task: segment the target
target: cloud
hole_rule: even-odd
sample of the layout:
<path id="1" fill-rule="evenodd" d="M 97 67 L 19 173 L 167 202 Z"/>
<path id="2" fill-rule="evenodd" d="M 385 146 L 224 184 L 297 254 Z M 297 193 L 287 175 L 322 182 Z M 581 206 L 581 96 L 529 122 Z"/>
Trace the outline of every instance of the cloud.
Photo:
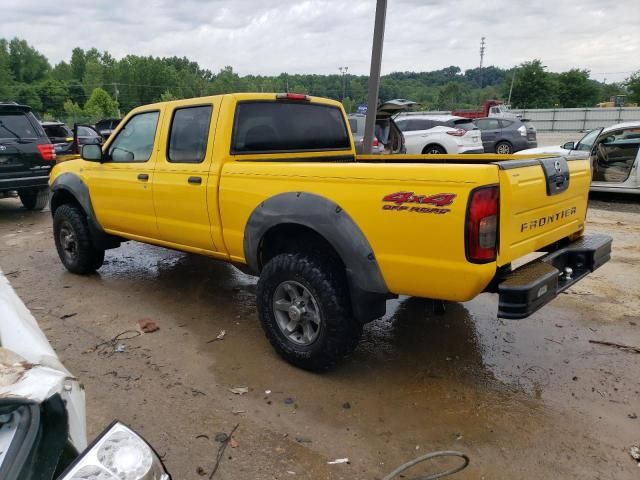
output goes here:
<path id="1" fill-rule="evenodd" d="M 166 56 L 187 56 L 214 72 L 228 64 L 241 74 L 314 73 L 337 73 L 337 66 L 348 65 L 350 73 L 365 74 L 369 71 L 375 0 L 200 0 L 102 1 L 59 0 L 54 8 L 43 9 L 38 0 L 3 0 L 3 21 L 0 25 L 0 38 L 17 36 L 25 39 L 50 58 L 53 63 L 68 59 L 72 48 L 77 46 L 108 51 L 117 58 L 128 54 Z M 621 0 L 604 8 L 601 0 L 584 0 L 580 3 L 545 0 L 526 2 L 507 0 L 389 0 L 383 62 L 383 71 L 422 71 L 457 65 L 464 69 L 478 66 L 480 36 L 486 36 L 485 65 L 508 67 L 538 57 L 552 70 L 561 71 L 576 67 L 590 69 L 596 79 L 621 80 L 640 67 L 640 33 L 640 11 L 635 0 Z"/>

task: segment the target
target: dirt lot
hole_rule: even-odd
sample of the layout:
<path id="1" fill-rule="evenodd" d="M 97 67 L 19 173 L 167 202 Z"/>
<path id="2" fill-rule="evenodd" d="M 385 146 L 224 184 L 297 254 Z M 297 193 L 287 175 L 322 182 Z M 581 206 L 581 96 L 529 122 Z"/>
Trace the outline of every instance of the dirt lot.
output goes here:
<path id="1" fill-rule="evenodd" d="M 387 316 L 367 326 L 362 343 L 351 360 L 335 371 L 319 375 L 300 371 L 279 360 L 263 336 L 255 311 L 255 280 L 218 261 L 133 243 L 107 253 L 107 263 L 96 276 L 80 277 L 65 272 L 53 248 L 50 212 L 29 213 L 14 199 L 0 200 L 0 265 L 36 317 L 67 367 L 83 380 L 87 393 L 89 432 L 94 436 L 115 417 L 127 422 L 154 444 L 176 479 L 208 478 L 216 455 L 215 433 L 228 432 L 238 423 L 236 448 L 228 448 L 215 479 L 323 478 L 338 479 L 379 479 L 399 464 L 431 450 L 457 449 L 471 456 L 471 466 L 454 478 L 469 479 L 560 478 L 638 479 L 638 468 L 629 455 L 629 445 L 640 443 L 640 355 L 589 343 L 591 338 L 640 346 L 640 200 L 627 197 L 599 196 L 591 201 L 589 231 L 613 234 L 615 243 L 612 261 L 532 317 L 522 321 L 496 320 L 496 297 L 487 293 L 466 304 L 448 304 L 445 315 L 436 314 L 430 302 L 405 297 L 391 303 Z M 161 330 L 122 341 L 124 352 L 114 353 L 114 343 L 103 344 L 122 332 L 136 329 L 138 319 L 152 318 Z M 349 457 L 350 464 L 327 465 L 328 460 Z M 232 394 L 230 387 L 248 386 L 246 395 Z M 223 340 L 214 340 L 221 330 L 227 331 Z"/>

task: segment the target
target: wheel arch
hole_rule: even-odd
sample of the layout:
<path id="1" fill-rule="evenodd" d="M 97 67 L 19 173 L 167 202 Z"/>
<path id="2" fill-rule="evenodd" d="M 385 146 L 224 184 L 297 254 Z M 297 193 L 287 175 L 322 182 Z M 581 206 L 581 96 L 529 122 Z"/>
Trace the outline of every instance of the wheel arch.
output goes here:
<path id="1" fill-rule="evenodd" d="M 122 239 L 106 233 L 102 228 L 95 215 L 92 205 L 90 197 L 89 189 L 79 176 L 73 173 L 65 172 L 58 176 L 51 185 L 52 195 L 50 208 L 52 217 L 61 205 L 68 204 L 73 204 L 80 208 L 86 216 L 92 240 L 95 246 L 103 249 L 115 248 L 119 246 Z"/>
<path id="2" fill-rule="evenodd" d="M 328 245 L 345 267 L 354 313 L 362 322 L 372 320 L 383 315 L 387 297 L 389 292 L 371 246 L 362 232 L 353 219 L 336 203 L 319 195 L 301 192 L 289 192 L 279 194 L 264 201 L 253 211 L 245 227 L 244 240 L 244 248 L 245 260 L 252 271 L 259 273 L 264 265 L 264 253 L 273 257 L 274 252 L 265 252 L 264 248 L 270 245 L 269 241 L 278 233 L 293 233 L 292 238 L 302 239 L 301 233 L 305 232 L 316 236 Z M 293 246 L 295 250 L 297 241 L 292 241 Z"/>
<path id="3" fill-rule="evenodd" d="M 431 142 L 424 146 L 423 150 L 422 148 L 422 153 L 423 153 L 431 147 L 437 147 L 441 149 L 445 152 L 445 155 L 447 153 L 447 149 L 441 144 L 436 142 Z"/>

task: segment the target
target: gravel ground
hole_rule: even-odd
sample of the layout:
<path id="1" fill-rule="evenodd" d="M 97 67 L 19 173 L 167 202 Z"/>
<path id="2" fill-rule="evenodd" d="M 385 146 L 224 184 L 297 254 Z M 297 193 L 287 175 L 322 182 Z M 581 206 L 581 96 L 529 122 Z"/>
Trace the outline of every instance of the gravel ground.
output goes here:
<path id="1" fill-rule="evenodd" d="M 237 423 L 236 448 L 228 448 L 215 479 L 378 479 L 403 462 L 432 450 L 453 449 L 468 453 L 472 464 L 455 479 L 563 478 L 638 479 L 638 467 L 629 454 L 629 447 L 640 442 L 640 388 L 637 354 L 588 342 L 602 340 L 640 346 L 640 206 L 637 199 L 593 196 L 587 229 L 614 236 L 613 260 L 525 321 L 496 320 L 496 295 L 484 294 L 464 304 L 448 304 L 445 314 L 436 314 L 431 302 L 405 297 L 391 303 L 387 316 L 367 326 L 362 343 L 351 360 L 334 371 L 319 375 L 298 370 L 278 359 L 264 337 L 255 314 L 255 279 L 214 260 L 131 242 L 107 253 L 107 262 L 98 274 L 83 278 L 65 272 L 52 244 L 50 212 L 26 212 L 15 199 L 0 200 L 0 265 L 26 304 L 30 307 L 66 366 L 83 380 L 87 394 L 89 433 L 96 436 L 114 417 L 123 420 L 144 435 L 156 447 L 176 479 L 207 479 L 215 461 L 217 432 L 229 432 Z M 94 347 L 136 326 L 141 318 L 152 318 L 161 330 L 124 341 L 125 351 L 117 354 L 111 346 Z M 349 464 L 327 465 L 328 460 L 349 457 Z M 248 386 L 246 395 L 233 394 L 229 388 Z M 224 340 L 214 340 L 224 330 Z"/>

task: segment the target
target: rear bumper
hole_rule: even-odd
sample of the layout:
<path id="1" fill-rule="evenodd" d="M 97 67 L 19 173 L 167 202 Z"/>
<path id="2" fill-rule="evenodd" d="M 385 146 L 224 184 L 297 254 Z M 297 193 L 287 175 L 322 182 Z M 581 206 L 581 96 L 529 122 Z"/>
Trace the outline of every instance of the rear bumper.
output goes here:
<path id="1" fill-rule="evenodd" d="M 48 174 L 44 176 L 35 176 L 11 178 L 0 178 L 0 191 L 4 191 L 17 190 L 25 188 L 44 187 L 48 187 L 49 176 Z"/>
<path id="2" fill-rule="evenodd" d="M 566 246 L 546 255 L 507 274 L 501 278 L 498 286 L 499 300 L 498 317 L 509 319 L 519 319 L 527 317 L 555 298 L 560 293 L 580 280 L 610 260 L 612 238 L 606 235 L 591 235 L 582 237 Z"/>

